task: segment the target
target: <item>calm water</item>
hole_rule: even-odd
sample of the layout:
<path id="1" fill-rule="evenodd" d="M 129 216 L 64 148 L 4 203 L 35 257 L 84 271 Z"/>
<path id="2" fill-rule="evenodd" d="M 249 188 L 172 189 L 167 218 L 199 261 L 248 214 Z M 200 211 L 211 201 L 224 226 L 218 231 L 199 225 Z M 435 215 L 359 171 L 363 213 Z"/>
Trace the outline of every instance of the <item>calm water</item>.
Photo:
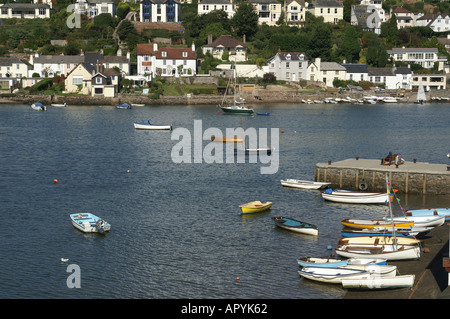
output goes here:
<path id="1" fill-rule="evenodd" d="M 391 151 L 410 161 L 414 159 L 432 163 L 448 163 L 450 105 L 326 105 L 258 105 L 256 111 L 271 112 L 270 116 L 245 117 L 219 114 L 215 106 L 192 106 L 136 107 L 130 110 L 118 110 L 111 106 L 70 106 L 66 108 L 49 108 L 47 112 L 34 111 L 27 105 L 0 105 L 0 205 L 0 298 L 269 298 L 276 299 L 305 298 L 340 299 L 346 291 L 337 285 L 326 285 L 302 279 L 298 276 L 296 258 L 306 256 L 327 256 L 340 237 L 341 220 L 350 217 L 382 217 L 385 207 L 334 204 L 323 201 L 319 192 L 282 188 L 279 181 L 286 178 L 314 179 L 314 165 L 319 162 L 336 161 L 356 156 L 364 158 L 381 158 Z M 134 131 L 133 122 L 150 118 L 157 124 L 168 124 L 193 130 L 194 120 L 202 120 L 203 128 L 253 127 L 280 128 L 279 171 L 271 175 L 260 175 L 261 163 L 201 164 L 177 164 L 172 162 L 171 151 L 176 142 L 168 131 Z M 68 215 L 77 212 L 89 212 L 99 215 L 112 224 L 111 232 L 105 235 L 85 234 L 73 228 Z M 275 228 L 270 217 L 284 215 L 319 225 L 319 237 L 295 234 Z M 450 205 L 450 196 L 414 196 L 402 197 L 402 204 L 408 208 Z M 238 205 L 254 200 L 274 202 L 271 211 L 252 216 L 240 216 Z M 66 284 L 68 264 L 77 264 L 81 270 L 81 288 L 69 289 Z M 69 263 L 61 263 L 60 258 L 69 258 Z"/>

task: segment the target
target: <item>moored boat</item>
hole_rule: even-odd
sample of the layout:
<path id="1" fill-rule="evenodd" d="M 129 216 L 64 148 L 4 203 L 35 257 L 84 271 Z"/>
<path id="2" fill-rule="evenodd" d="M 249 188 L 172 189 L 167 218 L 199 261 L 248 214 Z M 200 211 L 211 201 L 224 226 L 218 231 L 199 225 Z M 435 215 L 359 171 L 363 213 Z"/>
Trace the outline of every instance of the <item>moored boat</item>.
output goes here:
<path id="1" fill-rule="evenodd" d="M 349 258 L 380 258 L 388 260 L 407 260 L 416 259 L 420 258 L 420 245 L 380 245 L 358 244 L 345 244 L 343 245 L 338 245 L 335 250 L 336 254 L 342 257 Z"/>
<path id="2" fill-rule="evenodd" d="M 131 105 L 127 103 L 121 103 L 123 104 L 118 104 L 117 103 L 116 108 L 121 109 L 131 109 Z"/>
<path id="3" fill-rule="evenodd" d="M 149 119 L 147 122 L 135 122 L 134 124 L 134 128 L 138 130 L 172 130 L 172 125 L 159 125 L 151 124 Z"/>
<path id="4" fill-rule="evenodd" d="M 31 108 L 35 110 L 42 111 L 46 111 L 47 109 L 45 105 L 44 105 L 40 102 L 33 102 L 35 103 L 31 104 Z"/>
<path id="5" fill-rule="evenodd" d="M 272 153 L 272 149 L 270 148 L 235 148 L 234 151 L 235 154 L 241 154 L 250 155 L 255 154 L 253 155 L 265 154 L 269 155 Z"/>
<path id="6" fill-rule="evenodd" d="M 361 192 L 346 190 L 333 190 L 330 188 L 321 193 L 323 198 L 324 199 L 330 201 L 343 203 L 366 204 L 382 204 L 386 203 L 389 199 L 389 195 L 386 193 Z"/>
<path id="7" fill-rule="evenodd" d="M 342 282 L 343 287 L 349 289 L 385 289 L 406 288 L 410 288 L 414 285 L 415 275 L 404 275 L 398 276 L 391 277 L 376 277 L 360 279 L 343 279 Z"/>
<path id="8" fill-rule="evenodd" d="M 344 266 L 332 268 L 318 267 L 304 267 L 299 269 L 298 272 L 302 277 L 312 280 L 328 283 L 341 283 L 343 279 L 359 279 L 370 278 L 374 276 L 380 277 L 394 277 L 396 274 L 396 266 L 382 266 L 375 265 L 371 266 L 355 267 L 360 269 L 348 268 L 352 266 Z"/>
<path id="9" fill-rule="evenodd" d="M 103 233 L 110 230 L 111 225 L 99 217 L 93 214 L 89 213 L 76 213 L 74 214 L 70 214 L 70 216 L 73 226 L 83 232 L 90 233 L 94 232 Z"/>
<path id="10" fill-rule="evenodd" d="M 391 237 L 393 228 L 391 227 L 376 227 L 369 229 L 363 229 L 349 228 L 345 227 L 341 232 L 342 237 L 348 237 L 371 236 L 387 236 Z M 422 236 L 431 231 L 432 227 L 423 227 L 403 228 L 399 228 L 395 227 L 396 237 L 416 237 L 418 238 Z"/>
<path id="11" fill-rule="evenodd" d="M 425 208 L 423 209 L 411 209 L 406 211 L 405 216 L 407 217 L 411 216 L 412 217 L 426 216 L 430 217 L 435 216 L 443 216 L 445 219 L 445 221 L 450 221 L 450 208 Z"/>
<path id="12" fill-rule="evenodd" d="M 56 107 L 67 107 L 67 103 L 60 104 L 56 103 L 52 103 L 51 106 Z"/>
<path id="13" fill-rule="evenodd" d="M 247 203 L 239 206 L 241 210 L 242 214 L 248 214 L 261 212 L 267 210 L 272 206 L 272 202 L 268 201 L 268 202 L 263 203 L 260 201 L 254 201 Z"/>
<path id="14" fill-rule="evenodd" d="M 341 221 L 343 226 L 351 228 L 364 229 L 371 229 L 377 227 L 391 227 L 393 222 L 389 219 L 345 219 Z M 394 223 L 396 228 L 410 228 L 414 227 L 414 221 L 398 221 Z"/>
<path id="15" fill-rule="evenodd" d="M 406 216 L 404 217 L 394 217 L 393 219 L 396 224 L 400 222 L 408 221 L 412 221 L 416 227 L 435 227 L 443 225 L 445 222 L 445 217 L 443 216 Z"/>
<path id="16" fill-rule="evenodd" d="M 386 259 L 355 258 L 343 259 L 331 258 L 309 257 L 298 258 L 297 261 L 300 267 L 306 267 L 310 266 L 317 267 L 338 267 L 346 265 L 386 265 Z"/>
<path id="17" fill-rule="evenodd" d="M 287 179 L 285 180 L 280 180 L 282 186 L 289 187 L 305 189 L 320 189 L 326 187 L 330 185 L 330 183 L 324 182 L 319 182 L 303 180 L 295 179 Z"/>
<path id="18" fill-rule="evenodd" d="M 244 142 L 245 140 L 244 138 L 232 137 L 220 137 L 212 136 L 211 139 L 212 141 L 226 143 L 233 143 Z"/>
<path id="19" fill-rule="evenodd" d="M 360 244 L 383 245 L 391 245 L 396 243 L 399 245 L 412 245 L 419 244 L 422 242 L 421 240 L 409 237 L 396 237 L 394 238 L 391 233 L 391 236 L 362 236 L 348 237 L 344 237 L 339 240 L 338 245 L 351 244 Z"/>
<path id="20" fill-rule="evenodd" d="M 281 228 L 295 232 L 304 234 L 317 236 L 318 234 L 318 227 L 315 225 L 290 218 L 286 217 L 278 216 L 272 218 L 275 223 L 275 225 Z"/>
<path id="21" fill-rule="evenodd" d="M 270 112 L 258 112 L 255 114 L 259 115 L 263 115 L 267 116 L 270 115 Z"/>

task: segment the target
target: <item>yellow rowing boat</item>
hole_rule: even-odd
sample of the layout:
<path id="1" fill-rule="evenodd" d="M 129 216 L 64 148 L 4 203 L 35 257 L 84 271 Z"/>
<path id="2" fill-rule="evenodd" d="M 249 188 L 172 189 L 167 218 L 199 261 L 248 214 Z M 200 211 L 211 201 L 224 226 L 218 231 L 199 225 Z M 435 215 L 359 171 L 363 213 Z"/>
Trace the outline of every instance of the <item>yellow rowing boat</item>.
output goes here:
<path id="1" fill-rule="evenodd" d="M 389 219 L 345 219 L 340 223 L 347 227 L 361 229 L 372 229 L 376 227 L 385 227 L 383 226 L 391 227 L 393 222 Z M 394 221 L 394 226 L 397 228 L 414 228 L 414 221 Z"/>
<path id="2" fill-rule="evenodd" d="M 272 202 L 269 202 L 263 203 L 259 201 L 254 201 L 238 206 L 241 208 L 242 214 L 246 214 L 253 213 L 261 212 L 268 209 L 272 206 Z"/>

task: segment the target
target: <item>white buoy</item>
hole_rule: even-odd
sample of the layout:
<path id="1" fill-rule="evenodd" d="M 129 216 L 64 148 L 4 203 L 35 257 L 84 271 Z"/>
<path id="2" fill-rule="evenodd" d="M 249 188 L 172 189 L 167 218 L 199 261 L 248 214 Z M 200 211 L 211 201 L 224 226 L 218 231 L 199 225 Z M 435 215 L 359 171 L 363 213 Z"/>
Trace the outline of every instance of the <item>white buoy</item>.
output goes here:
<path id="1" fill-rule="evenodd" d="M 68 261 L 70 259 L 61 258 L 61 262 L 63 262 L 63 263 Z"/>

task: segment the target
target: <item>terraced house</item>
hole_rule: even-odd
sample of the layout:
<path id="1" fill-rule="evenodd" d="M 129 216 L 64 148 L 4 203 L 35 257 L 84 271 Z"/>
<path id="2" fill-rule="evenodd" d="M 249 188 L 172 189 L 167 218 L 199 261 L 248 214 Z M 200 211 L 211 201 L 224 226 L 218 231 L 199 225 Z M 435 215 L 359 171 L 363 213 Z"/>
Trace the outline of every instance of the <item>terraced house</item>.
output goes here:
<path id="1" fill-rule="evenodd" d="M 175 0 L 143 0 L 140 4 L 140 22 L 179 22 L 180 17 L 181 13 L 181 5 L 179 1 Z"/>
<path id="2" fill-rule="evenodd" d="M 323 17 L 325 23 L 337 24 L 341 20 L 343 19 L 343 6 L 342 2 L 338 2 L 337 0 L 315 0 L 310 3 L 307 10 L 317 17 Z"/>
<path id="3" fill-rule="evenodd" d="M 282 11 L 282 5 L 279 1 L 275 0 L 251 0 L 249 1 L 253 6 L 255 11 L 258 15 L 258 23 L 261 24 L 265 23 L 270 26 L 276 25 L 277 21 L 280 19 Z"/>
<path id="4" fill-rule="evenodd" d="M 270 58 L 267 62 L 267 67 L 265 67 L 265 72 L 274 74 L 277 80 L 292 81 L 298 81 L 307 79 L 308 58 L 305 53 L 301 52 L 278 52 L 274 57 Z"/>

